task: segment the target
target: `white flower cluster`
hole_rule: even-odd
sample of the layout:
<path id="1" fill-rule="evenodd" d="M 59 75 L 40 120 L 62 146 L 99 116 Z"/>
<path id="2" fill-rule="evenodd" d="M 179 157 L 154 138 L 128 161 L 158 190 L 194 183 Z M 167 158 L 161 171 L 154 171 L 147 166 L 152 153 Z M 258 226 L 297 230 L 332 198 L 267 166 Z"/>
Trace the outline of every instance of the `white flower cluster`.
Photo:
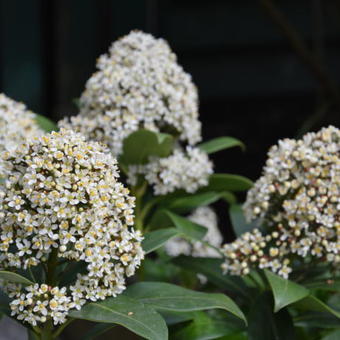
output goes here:
<path id="1" fill-rule="evenodd" d="M 300 140 L 293 140 L 287 139 L 280 141 L 278 145 L 271 148 L 268 155 L 269 157 L 263 171 L 263 175 L 248 193 L 247 200 L 244 206 L 245 213 L 248 220 L 260 219 L 268 230 L 268 235 L 264 236 L 257 231 L 251 234 L 246 234 L 232 244 L 224 247 L 227 260 L 225 270 L 235 274 L 245 273 L 250 263 L 261 263 L 261 267 L 268 267 L 286 277 L 291 268 L 286 267 L 290 260 L 286 257 L 294 256 L 306 260 L 313 257 L 336 266 L 340 263 L 340 136 L 340 130 L 331 126 L 316 133 L 308 133 Z"/>
<path id="2" fill-rule="evenodd" d="M 7 151 L 11 151 L 26 140 L 43 134 L 43 131 L 39 129 L 34 119 L 34 114 L 26 109 L 26 106 L 9 98 L 0 92 L 0 153 Z M 0 160 L 0 174 L 1 176 L 5 175 L 2 162 Z"/>
<path id="3" fill-rule="evenodd" d="M 134 274 L 143 257 L 140 233 L 128 227 L 133 225 L 134 198 L 129 196 L 129 192 L 118 180 L 117 164 L 106 148 L 95 142 L 85 142 L 85 138 L 71 131 L 61 130 L 61 132 L 43 136 L 22 145 L 13 152 L 5 154 L 5 163 L 10 174 L 0 189 L 0 268 L 14 271 L 18 269 L 28 269 L 32 266 L 49 263 L 54 258 L 56 263 L 66 260 L 71 263 L 79 261 L 84 264 L 85 274 L 79 274 L 75 283 L 66 289 L 54 287 L 54 282 L 46 282 L 50 286 L 43 300 L 39 292 L 33 293 L 32 288 L 26 287 L 28 293 L 9 288 L 16 299 L 12 302 L 13 314 L 32 324 L 35 317 L 38 323 L 44 320 L 42 312 L 35 313 L 38 309 L 38 301 L 49 306 L 48 312 L 52 310 L 51 303 L 53 299 L 60 303 L 62 310 L 57 308 L 47 317 L 52 317 L 55 323 L 64 322 L 64 312 L 72 308 L 79 308 L 87 300 L 94 301 L 121 293 L 125 287 L 125 278 Z M 32 307 L 24 309 L 26 304 Z M 62 300 L 56 300 L 57 295 Z"/>
<path id="4" fill-rule="evenodd" d="M 191 242 L 179 237 L 176 237 L 166 242 L 165 247 L 165 251 L 171 256 L 177 256 L 181 254 L 194 256 L 195 257 L 220 257 L 220 253 L 216 250 L 199 241 Z M 192 214 L 188 216 L 188 219 L 207 228 L 207 232 L 203 240 L 208 243 L 217 248 L 220 248 L 222 243 L 223 239 L 218 227 L 217 215 L 213 209 L 209 207 L 202 206 L 194 210 Z"/>
<path id="5" fill-rule="evenodd" d="M 143 128 L 153 131 L 174 133 L 179 136 L 179 139 L 192 145 L 201 140 L 201 125 L 198 119 L 198 94 L 189 74 L 185 73 L 182 67 L 177 63 L 175 54 L 171 50 L 167 42 L 162 39 L 155 39 L 152 35 L 133 30 L 130 34 L 113 43 L 108 54 L 101 55 L 97 62 L 98 71 L 93 74 L 86 84 L 86 88 L 80 99 L 80 114 L 69 121 L 65 120 L 60 122 L 60 126 L 69 127 L 92 139 L 104 142 L 108 145 L 115 156 L 121 153 L 123 140 L 133 132 Z"/>
<path id="6" fill-rule="evenodd" d="M 183 189 L 187 192 L 192 193 L 198 190 L 200 187 L 208 185 L 209 176 L 213 173 L 213 164 L 209 159 L 207 154 L 198 148 L 190 147 L 188 146 L 185 151 L 176 148 L 171 156 L 163 158 L 158 158 L 151 160 L 148 164 L 140 166 L 129 166 L 129 176 L 128 180 L 129 184 L 134 185 L 137 183 L 137 178 L 139 174 L 143 174 L 147 182 L 152 185 L 155 195 L 164 195 L 172 192 L 176 190 Z"/>

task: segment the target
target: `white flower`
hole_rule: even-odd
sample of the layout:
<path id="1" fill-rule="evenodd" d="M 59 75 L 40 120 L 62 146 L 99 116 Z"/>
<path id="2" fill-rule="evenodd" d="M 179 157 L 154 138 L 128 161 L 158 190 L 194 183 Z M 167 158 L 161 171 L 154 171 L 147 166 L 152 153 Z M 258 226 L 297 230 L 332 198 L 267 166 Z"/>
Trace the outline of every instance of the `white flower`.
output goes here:
<path id="1" fill-rule="evenodd" d="M 123 140 L 134 131 L 143 128 L 153 131 L 172 132 L 179 135 L 179 139 L 192 145 L 201 140 L 201 125 L 198 119 L 198 97 L 197 90 L 191 79 L 190 75 L 184 72 L 181 66 L 177 64 L 176 57 L 164 39 L 156 39 L 152 35 L 133 30 L 130 34 L 113 43 L 108 54 L 101 55 L 97 62 L 97 70 L 87 82 L 86 87 L 80 99 L 80 115 L 60 122 L 61 126 L 74 129 L 84 134 L 90 139 L 101 141 L 108 145 L 115 157 L 121 153 Z"/>
<path id="2" fill-rule="evenodd" d="M 88 299 L 93 301 L 109 296 L 115 296 L 124 290 L 126 277 L 133 275 L 144 256 L 141 246 L 142 237 L 139 232 L 132 230 L 134 199 L 119 181 L 116 160 L 108 153 L 106 148 L 95 142 L 85 142 L 85 138 L 71 131 L 62 130 L 30 141 L 7 156 L 5 162 L 11 174 L 0 188 L 0 269 L 14 271 L 44 264 L 53 253 L 57 258 L 83 262 L 84 271 L 70 287 L 27 286 L 24 291 L 19 285 L 12 286 L 3 281 L 4 287 L 14 299 L 11 305 L 13 315 L 34 325 L 52 318 L 55 324 L 64 322 L 70 308 L 79 308 Z"/>
<path id="3" fill-rule="evenodd" d="M 32 112 L 27 110 L 25 105 L 15 101 L 0 93 L 0 153 L 9 152 L 13 151 L 17 147 L 19 146 L 27 140 L 37 136 L 41 136 L 44 132 L 39 129 L 35 120 Z M 2 161 L 0 161 L 0 176 L 4 176 L 7 172 Z"/>
<path id="4" fill-rule="evenodd" d="M 292 269 L 288 264 L 292 254 L 296 254 L 302 259 L 314 257 L 321 261 L 328 261 L 331 265 L 338 266 L 340 262 L 340 173 L 340 130 L 332 126 L 322 129 L 316 133 L 308 133 L 300 140 L 284 139 L 270 149 L 267 162 L 262 176 L 248 193 L 247 200 L 244 206 L 244 210 L 248 220 L 260 219 L 269 234 L 266 236 L 257 231 L 243 235 L 232 244 L 223 246 L 226 259 L 224 270 L 233 274 L 239 275 L 243 273 L 239 266 L 242 261 L 248 269 L 251 262 L 251 257 L 256 258 L 252 265 L 258 265 L 262 268 L 270 267 L 280 275 L 287 278 Z M 273 258 L 280 263 L 273 267 Z M 256 241 L 250 242 L 254 235 L 258 236 Z"/>

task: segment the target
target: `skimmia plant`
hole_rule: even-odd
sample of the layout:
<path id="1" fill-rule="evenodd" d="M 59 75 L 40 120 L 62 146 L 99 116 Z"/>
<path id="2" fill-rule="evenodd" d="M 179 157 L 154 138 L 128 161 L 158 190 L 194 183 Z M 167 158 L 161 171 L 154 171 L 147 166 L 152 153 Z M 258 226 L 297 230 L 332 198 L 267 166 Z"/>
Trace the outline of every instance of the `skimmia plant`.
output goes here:
<path id="1" fill-rule="evenodd" d="M 197 90 L 190 76 L 181 67 L 166 41 L 136 30 L 113 43 L 107 54 L 98 58 L 96 72 L 89 78 L 78 102 L 79 112 L 76 116 L 62 119 L 57 126 L 45 118 L 28 111 L 25 106 L 0 95 L 0 149 L 2 153 L 0 164 L 0 288 L 0 314 L 13 318 L 27 328 L 29 340 L 61 339 L 67 326 L 79 319 L 98 323 L 88 333 L 80 335 L 80 339 L 95 339 L 118 324 L 144 338 L 153 340 L 244 339 L 337 339 L 340 331 L 339 227 L 340 133 L 334 126 L 306 135 L 300 140 L 283 140 L 270 149 L 262 177 L 253 185 L 246 177 L 225 173 L 214 173 L 210 154 L 233 147 L 245 147 L 233 137 L 221 137 L 202 143 Z M 211 205 L 218 200 L 225 201 L 237 240 L 224 246 L 219 226 L 223 223 Z M 248 191 L 244 206 L 237 203 L 237 192 Z"/>

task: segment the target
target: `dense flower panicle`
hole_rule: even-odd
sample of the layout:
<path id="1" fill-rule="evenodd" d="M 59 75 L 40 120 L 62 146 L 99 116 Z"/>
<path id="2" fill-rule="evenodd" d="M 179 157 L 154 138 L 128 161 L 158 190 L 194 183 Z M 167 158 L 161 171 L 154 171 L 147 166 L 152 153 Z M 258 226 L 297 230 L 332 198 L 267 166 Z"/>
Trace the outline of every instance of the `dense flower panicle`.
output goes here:
<path id="1" fill-rule="evenodd" d="M 155 38 L 151 35 L 138 31 L 132 31 L 130 34 L 113 43 L 108 54 L 101 55 L 97 62 L 98 71 L 93 74 L 86 84 L 86 88 L 80 99 L 80 115 L 60 122 L 61 126 L 70 127 L 92 139 L 104 142 L 108 145 L 115 156 L 121 153 L 123 140 L 133 132 L 141 128 L 159 132 L 169 132 L 177 134 L 180 140 L 193 145 L 201 140 L 201 126 L 198 116 L 198 97 L 197 90 L 190 77 L 178 63 L 176 57 L 165 40 Z"/>
<path id="2" fill-rule="evenodd" d="M 49 257 L 54 256 L 59 260 L 80 261 L 83 265 L 83 274 L 79 274 L 75 284 L 67 288 L 49 287 L 47 293 L 41 295 L 38 290 L 28 287 L 24 290 L 19 287 L 5 286 L 14 300 L 11 304 L 13 314 L 30 323 L 43 322 L 45 313 L 57 323 L 63 322 L 68 309 L 79 308 L 87 300 L 93 301 L 121 293 L 125 287 L 125 278 L 133 274 L 143 258 L 143 252 L 140 244 L 142 237 L 130 227 L 133 223 L 134 198 L 129 196 L 129 192 L 118 180 L 119 176 L 116 161 L 107 151 L 106 147 L 94 142 L 86 142 L 84 137 L 71 131 L 61 130 L 61 132 L 43 136 L 22 145 L 13 152 L 5 154 L 5 163 L 10 174 L 0 189 L 0 268 L 9 270 L 24 269 L 46 262 Z M 57 302 L 59 307 L 53 307 L 52 300 Z"/>
<path id="3" fill-rule="evenodd" d="M 133 185 L 137 183 L 138 174 L 143 174 L 148 183 L 153 187 L 155 195 L 163 195 L 182 189 L 189 193 L 197 191 L 200 187 L 208 185 L 209 176 L 213 173 L 213 164 L 209 159 L 207 154 L 196 147 L 187 147 L 185 151 L 179 149 L 175 149 L 172 155 L 164 158 L 158 158 L 151 160 L 148 164 L 139 166 L 129 166 L 129 176 L 128 180 L 129 184 Z"/>
<path id="4" fill-rule="evenodd" d="M 274 271 L 286 277 L 291 269 L 287 265 L 291 256 L 309 259 L 313 257 L 336 266 L 340 263 L 340 140 L 340 130 L 331 126 L 316 133 L 308 133 L 300 140 L 284 139 L 270 149 L 267 162 L 263 171 L 263 175 L 249 192 L 244 206 L 245 214 L 248 220 L 258 219 L 262 221 L 268 232 L 265 236 L 257 231 L 253 233 L 244 235 L 232 244 L 223 246 L 227 260 L 223 269 L 237 275 L 246 272 L 250 263 L 260 263 L 262 267 L 269 267 Z M 257 248 L 261 248 L 258 254 Z"/>
<path id="5" fill-rule="evenodd" d="M 38 126 L 34 119 L 34 114 L 26 108 L 24 104 L 15 101 L 0 92 L 0 153 L 7 151 L 11 151 L 26 140 L 43 134 L 43 132 Z M 3 168 L 3 162 L 0 160 L 0 176 L 5 174 L 5 170 Z"/>
<path id="6" fill-rule="evenodd" d="M 195 257 L 220 257 L 220 253 L 216 250 L 199 241 L 191 242 L 179 237 L 176 237 L 166 242 L 165 247 L 165 251 L 171 256 L 177 256 L 181 254 L 194 256 Z M 205 207 L 200 207 L 194 210 L 192 214 L 188 216 L 188 219 L 207 228 L 207 232 L 203 240 L 208 243 L 217 248 L 221 246 L 223 238 L 219 230 L 218 225 L 217 216 L 215 212 L 212 208 L 203 206 Z"/>

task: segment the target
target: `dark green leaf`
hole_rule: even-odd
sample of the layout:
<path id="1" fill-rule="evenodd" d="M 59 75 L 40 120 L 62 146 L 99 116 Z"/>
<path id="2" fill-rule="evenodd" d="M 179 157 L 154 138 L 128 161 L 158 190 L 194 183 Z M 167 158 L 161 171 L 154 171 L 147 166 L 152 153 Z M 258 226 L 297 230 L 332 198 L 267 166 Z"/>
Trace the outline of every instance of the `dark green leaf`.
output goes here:
<path id="1" fill-rule="evenodd" d="M 170 218 L 177 230 L 189 238 L 201 241 L 203 239 L 207 232 L 207 228 L 204 227 L 198 224 L 193 222 L 188 219 L 173 213 L 169 211 L 165 211 L 166 215 Z"/>
<path id="2" fill-rule="evenodd" d="M 273 314 L 273 303 L 271 295 L 267 293 L 260 294 L 254 302 L 251 308 L 248 319 L 249 323 L 248 331 L 250 340 L 294 340 L 295 338 L 293 323 L 287 309 L 283 309 L 277 313 Z"/>
<path id="3" fill-rule="evenodd" d="M 321 339 L 323 340 L 339 340 L 340 338 L 340 329 L 336 330 L 328 334 Z"/>
<path id="4" fill-rule="evenodd" d="M 174 211 L 181 213 L 185 213 L 191 211 L 191 210 L 200 206 L 205 206 L 211 204 L 215 202 L 219 199 L 221 198 L 221 193 L 213 192 L 205 192 L 207 193 L 202 193 L 190 195 L 183 197 L 175 199 L 171 202 L 168 204 L 167 208 Z"/>
<path id="5" fill-rule="evenodd" d="M 199 147 L 201 149 L 207 153 L 209 154 L 226 149 L 239 146 L 243 149 L 245 149 L 245 147 L 243 143 L 237 139 L 232 137 L 219 137 L 214 139 L 200 144 Z"/>
<path id="6" fill-rule="evenodd" d="M 98 336 L 103 334 L 112 329 L 116 325 L 105 323 L 101 323 L 97 324 L 88 332 L 82 338 L 82 340 L 93 340 L 97 339 Z"/>
<path id="7" fill-rule="evenodd" d="M 229 209 L 229 213 L 234 232 L 237 237 L 238 237 L 244 233 L 252 230 L 256 227 L 256 223 L 248 223 L 245 218 L 244 215 L 243 210 L 241 205 L 237 204 L 232 204 Z"/>
<path id="8" fill-rule="evenodd" d="M 238 293 L 244 295 L 246 294 L 245 290 L 246 288 L 241 278 L 236 276 L 223 275 L 221 267 L 223 260 L 216 258 L 208 258 L 192 257 L 182 255 L 178 257 L 173 259 L 173 263 L 187 270 L 202 274 L 207 277 L 209 281 L 210 281 L 220 288 Z"/>
<path id="9" fill-rule="evenodd" d="M 194 319 L 195 315 L 196 312 L 182 312 L 164 311 L 160 311 L 160 313 L 165 320 L 167 325 L 173 325 Z"/>
<path id="10" fill-rule="evenodd" d="M 248 190 L 253 186 L 253 182 L 247 178 L 239 175 L 229 174 L 212 174 L 209 179 L 209 183 L 208 186 L 202 188 L 200 191 L 215 191 L 219 192 L 224 191 L 244 191 Z"/>
<path id="11" fill-rule="evenodd" d="M 109 298 L 100 302 L 92 302 L 85 305 L 80 311 L 74 310 L 69 313 L 70 317 L 80 319 L 103 323 L 118 324 L 147 339 L 154 340 L 168 340 L 168 331 L 164 319 L 152 308 L 148 305 L 146 305 L 139 301 L 130 298 L 124 295 L 120 295 L 114 298 Z"/>
<path id="12" fill-rule="evenodd" d="M 12 272 L 6 271 L 0 271 L 0 279 L 15 283 L 19 283 L 23 285 L 33 285 L 34 283 L 26 278 L 18 274 Z"/>
<path id="13" fill-rule="evenodd" d="M 147 254 L 159 248 L 160 247 L 170 239 L 180 234 L 178 230 L 179 229 L 171 228 L 165 228 L 167 229 L 162 229 L 150 232 L 145 234 L 144 239 L 142 243 L 143 251 Z"/>
<path id="14" fill-rule="evenodd" d="M 317 289 L 329 291 L 340 291 L 340 279 L 334 279 L 336 280 L 330 279 L 325 279 L 327 280 L 322 280 L 311 282 L 306 282 L 305 285 L 307 288 L 312 289 Z"/>
<path id="15" fill-rule="evenodd" d="M 39 334 L 37 334 L 31 330 L 27 329 L 27 332 L 28 340 L 38 340 L 41 338 L 37 335 Z"/>
<path id="16" fill-rule="evenodd" d="M 229 323 L 222 320 L 217 320 L 213 318 L 205 313 L 201 312 L 196 312 L 194 320 L 190 324 L 179 331 L 173 336 L 173 340 L 206 340 L 219 338 L 219 337 L 235 333 L 235 328 L 231 327 Z"/>
<path id="17" fill-rule="evenodd" d="M 284 307 L 287 306 L 304 298 L 309 295 L 309 290 L 302 286 L 281 277 L 268 270 L 264 270 L 265 274 L 272 289 L 274 297 L 275 306 L 273 311 L 277 312 Z"/>
<path id="18" fill-rule="evenodd" d="M 304 312 L 303 314 L 296 317 L 294 321 L 294 325 L 306 328 L 322 328 L 320 329 L 327 328 L 340 328 L 340 324 L 339 319 L 331 314 L 327 313 L 317 312 Z"/>
<path id="19" fill-rule="evenodd" d="M 333 315 L 338 318 L 340 318 L 340 311 L 338 311 L 332 308 L 314 296 L 310 295 L 294 304 L 296 308 L 305 310 L 310 311 L 315 311 L 320 312 L 329 313 Z"/>
<path id="20" fill-rule="evenodd" d="M 121 157 L 121 161 L 125 164 L 145 164 L 148 160 L 150 156 L 164 157 L 168 156 L 171 152 L 173 147 L 173 137 L 170 135 L 162 133 L 158 133 L 143 129 L 141 129 L 131 134 L 124 140 L 123 145 L 123 153 Z"/>
<path id="21" fill-rule="evenodd" d="M 42 115 L 36 114 L 35 115 L 35 119 L 39 127 L 43 130 L 47 132 L 58 131 L 58 127 L 56 124 L 46 117 Z"/>
<path id="22" fill-rule="evenodd" d="M 223 294 L 217 294 L 197 292 L 182 287 L 167 283 L 161 282 L 140 282 L 129 287 L 126 292 L 127 295 L 144 303 L 150 304 L 150 305 L 159 310 L 178 311 L 194 311 L 212 309 L 223 309 L 246 321 L 245 317 L 239 308 L 230 298 Z"/>

